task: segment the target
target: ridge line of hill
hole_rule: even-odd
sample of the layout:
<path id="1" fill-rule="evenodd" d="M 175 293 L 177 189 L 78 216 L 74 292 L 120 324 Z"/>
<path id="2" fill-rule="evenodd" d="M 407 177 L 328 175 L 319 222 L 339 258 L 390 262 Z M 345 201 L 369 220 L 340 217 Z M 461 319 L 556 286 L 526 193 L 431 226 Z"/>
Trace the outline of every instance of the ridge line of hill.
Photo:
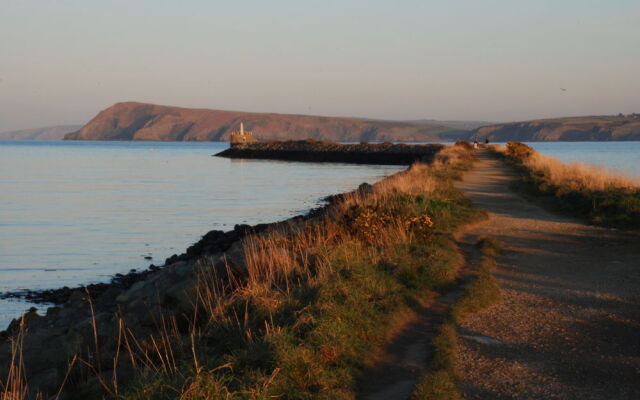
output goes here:
<path id="1" fill-rule="evenodd" d="M 102 111 L 81 129 L 66 135 L 64 139 L 81 140 L 144 140 L 167 141 L 219 141 L 228 140 L 232 131 L 239 129 L 240 122 L 244 123 L 245 130 L 253 131 L 259 140 L 273 140 L 312 139 L 345 142 L 374 141 L 446 141 L 468 136 L 468 131 L 431 124 L 346 117 L 334 117 L 216 110 L 187 108 L 132 102 L 122 102 L 114 105 Z"/>
<path id="2" fill-rule="evenodd" d="M 396 121 L 357 117 L 319 116 L 297 114 L 263 113 L 159 105 L 137 102 L 119 102 L 103 110 L 84 126 L 68 125 L 0 132 L 0 140 L 102 140 L 193 141 L 227 141 L 232 131 L 239 129 L 240 122 L 261 141 L 311 139 L 341 142 L 449 142 L 459 140 L 489 140 L 493 142 L 519 141 L 523 142 L 548 141 L 640 141 L 640 113 L 556 118 L 549 118 L 514 122 L 494 123 L 483 121 L 443 121 L 428 119 Z"/>
<path id="3" fill-rule="evenodd" d="M 628 115 L 606 116 L 591 116 L 556 118 L 542 119 L 496 124 L 480 127 L 473 130 L 470 135 L 469 139 L 488 139 L 494 142 L 518 141 L 523 142 L 544 141 L 640 141 L 640 114 L 633 113 Z"/>

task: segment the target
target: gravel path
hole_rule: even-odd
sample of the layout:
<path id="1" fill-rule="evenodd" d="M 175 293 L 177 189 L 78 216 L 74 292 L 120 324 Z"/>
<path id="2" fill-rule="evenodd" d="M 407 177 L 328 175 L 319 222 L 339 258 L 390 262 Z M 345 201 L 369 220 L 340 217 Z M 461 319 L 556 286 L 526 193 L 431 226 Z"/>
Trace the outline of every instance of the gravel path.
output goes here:
<path id="1" fill-rule="evenodd" d="M 479 152 L 480 160 L 458 185 L 475 204 L 490 213 L 490 219 L 467 232 L 460 240 L 473 244 L 482 235 L 498 237 L 506 248 L 495 274 L 503 290 L 501 303 L 469 317 L 461 326 L 460 361 L 461 386 L 465 399 L 640 399 L 640 239 L 638 235 L 589 226 L 577 221 L 550 213 L 510 191 L 508 185 L 514 174 L 499 161 L 491 158 L 487 153 Z"/>

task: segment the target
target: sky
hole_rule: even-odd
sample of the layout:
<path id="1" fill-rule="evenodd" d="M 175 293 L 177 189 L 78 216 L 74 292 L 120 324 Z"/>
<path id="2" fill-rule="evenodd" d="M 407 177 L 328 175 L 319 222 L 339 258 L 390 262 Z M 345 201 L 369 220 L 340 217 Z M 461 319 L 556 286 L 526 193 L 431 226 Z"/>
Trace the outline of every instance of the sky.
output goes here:
<path id="1" fill-rule="evenodd" d="M 0 131 L 63 124 L 85 123 L 101 110 L 123 100 L 190 107 L 263 112 L 362 117 L 399 120 L 436 118 L 462 120 L 513 121 L 549 117 L 640 112 L 640 0 L 535 0 L 454 0 L 440 1 L 418 0 L 300 0 L 240 1 L 191 0 L 176 1 L 154 0 L 0 0 Z"/>

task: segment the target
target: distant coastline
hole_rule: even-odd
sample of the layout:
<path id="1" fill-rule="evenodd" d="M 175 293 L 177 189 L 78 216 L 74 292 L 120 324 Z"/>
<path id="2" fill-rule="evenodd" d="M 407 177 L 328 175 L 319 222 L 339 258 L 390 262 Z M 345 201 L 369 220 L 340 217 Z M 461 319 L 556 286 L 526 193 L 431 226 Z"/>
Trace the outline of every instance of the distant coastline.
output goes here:
<path id="1" fill-rule="evenodd" d="M 371 119 L 245 112 L 186 108 L 133 102 L 123 102 L 114 105 L 102 111 L 81 129 L 64 136 L 69 140 L 145 140 L 168 141 L 228 141 L 232 132 L 239 129 L 242 122 L 246 131 L 253 131 L 258 140 L 273 140 L 312 139 L 342 142 L 379 141 L 449 141 L 467 135 L 468 131 L 429 123 L 375 120 Z"/>
<path id="2" fill-rule="evenodd" d="M 0 132 L 0 140 L 62 140 L 66 134 L 81 128 L 83 125 L 57 125 L 59 126 L 54 126 L 17 130 Z"/>
<path id="3" fill-rule="evenodd" d="M 522 141 L 527 142 L 633 141 L 640 141 L 640 113 L 612 115 L 566 117 L 502 123 L 484 121 L 444 120 L 427 119 L 400 121 L 305 115 L 295 115 L 187 108 L 134 102 L 121 102 L 103 110 L 85 125 L 65 125 L 0 132 L 0 140 L 62 140 L 131 141 L 227 141 L 233 131 L 238 129 L 241 123 L 254 132 L 258 141 L 310 139 L 348 143 L 365 142 L 397 142 L 444 143 L 460 140 L 489 140 L 493 142 Z"/>
<path id="4" fill-rule="evenodd" d="M 640 114 L 634 113 L 633 114 L 613 116 L 592 116 L 546 119 L 498 124 L 477 128 L 471 133 L 470 138 L 485 139 L 496 142 L 518 141 L 522 142 L 553 141 L 575 142 L 584 141 L 640 141 Z"/>

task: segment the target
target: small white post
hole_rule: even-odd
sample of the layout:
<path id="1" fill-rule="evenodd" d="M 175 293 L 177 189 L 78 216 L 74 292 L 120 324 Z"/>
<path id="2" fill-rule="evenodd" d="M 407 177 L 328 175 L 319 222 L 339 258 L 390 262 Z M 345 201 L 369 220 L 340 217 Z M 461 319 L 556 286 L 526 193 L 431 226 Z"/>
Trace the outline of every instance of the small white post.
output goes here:
<path id="1" fill-rule="evenodd" d="M 240 128 L 240 132 L 242 136 L 244 133 L 243 127 L 243 123 L 241 121 Z"/>

